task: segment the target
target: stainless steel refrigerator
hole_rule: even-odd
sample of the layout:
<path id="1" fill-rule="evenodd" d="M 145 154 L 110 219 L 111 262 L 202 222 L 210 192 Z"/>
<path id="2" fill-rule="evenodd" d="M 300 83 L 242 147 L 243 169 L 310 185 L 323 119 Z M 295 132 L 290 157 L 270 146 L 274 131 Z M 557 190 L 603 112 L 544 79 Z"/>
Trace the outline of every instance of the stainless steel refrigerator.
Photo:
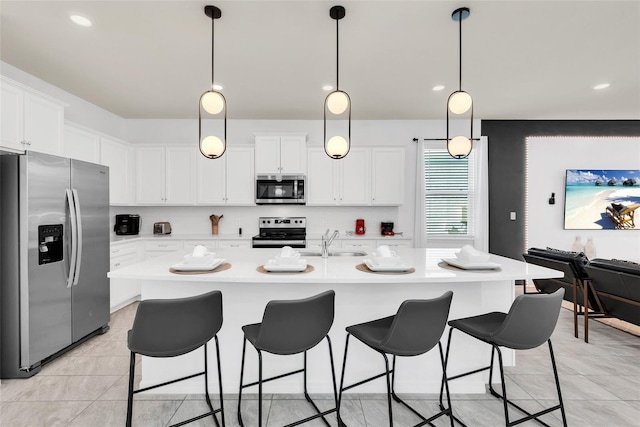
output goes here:
<path id="1" fill-rule="evenodd" d="M 90 336 L 107 330 L 109 319 L 109 280 L 107 276 L 109 264 L 109 170 L 105 166 L 39 153 L 29 152 L 23 155 L 0 155 L 0 378 L 29 377 L 38 372 L 42 364 Z"/>

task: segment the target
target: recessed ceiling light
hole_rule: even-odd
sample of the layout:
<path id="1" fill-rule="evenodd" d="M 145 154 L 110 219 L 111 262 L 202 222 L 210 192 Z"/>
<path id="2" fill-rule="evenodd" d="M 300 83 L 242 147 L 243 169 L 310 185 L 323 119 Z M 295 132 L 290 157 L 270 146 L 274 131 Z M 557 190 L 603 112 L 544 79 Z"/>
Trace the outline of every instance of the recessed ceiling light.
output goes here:
<path id="1" fill-rule="evenodd" d="M 609 87 L 610 87 L 610 83 L 600 83 L 602 84 L 595 85 L 593 88 L 593 89 L 598 90 L 605 89 Z"/>
<path id="2" fill-rule="evenodd" d="M 92 22 L 87 18 L 79 15 L 71 15 L 70 18 L 74 23 L 80 26 L 87 27 L 88 27 L 92 26 Z"/>
<path id="3" fill-rule="evenodd" d="M 321 88 L 325 91 L 330 91 L 334 89 L 335 88 L 331 85 L 325 85 Z"/>
<path id="4" fill-rule="evenodd" d="M 443 85 L 437 85 L 432 88 L 433 91 L 441 91 L 446 87 Z"/>
<path id="5" fill-rule="evenodd" d="M 223 86 L 222 86 L 218 84 L 214 84 L 213 87 L 214 90 L 219 91 L 223 90 Z"/>

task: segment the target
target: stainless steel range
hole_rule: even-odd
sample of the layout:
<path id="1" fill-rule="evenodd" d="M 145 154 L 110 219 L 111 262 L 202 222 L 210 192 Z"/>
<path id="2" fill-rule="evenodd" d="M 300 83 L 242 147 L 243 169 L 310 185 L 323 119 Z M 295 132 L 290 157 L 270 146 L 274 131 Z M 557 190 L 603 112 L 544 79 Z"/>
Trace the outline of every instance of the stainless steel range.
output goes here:
<path id="1" fill-rule="evenodd" d="M 290 246 L 293 248 L 306 248 L 306 217 L 259 217 L 259 235 L 254 236 L 252 240 L 252 246 L 255 248 L 280 248 L 286 246 Z"/>

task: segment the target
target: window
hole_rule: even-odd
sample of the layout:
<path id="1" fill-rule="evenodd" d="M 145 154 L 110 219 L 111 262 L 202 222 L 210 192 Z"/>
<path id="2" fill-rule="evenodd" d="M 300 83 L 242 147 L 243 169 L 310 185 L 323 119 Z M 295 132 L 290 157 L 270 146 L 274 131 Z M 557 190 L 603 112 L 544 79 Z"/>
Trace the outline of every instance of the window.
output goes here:
<path id="1" fill-rule="evenodd" d="M 450 156 L 444 148 L 424 148 L 423 152 L 424 170 L 424 223 L 426 236 L 447 238 L 451 236 L 474 237 L 474 205 L 475 195 L 474 181 L 475 149 L 466 159 L 456 159 Z"/>

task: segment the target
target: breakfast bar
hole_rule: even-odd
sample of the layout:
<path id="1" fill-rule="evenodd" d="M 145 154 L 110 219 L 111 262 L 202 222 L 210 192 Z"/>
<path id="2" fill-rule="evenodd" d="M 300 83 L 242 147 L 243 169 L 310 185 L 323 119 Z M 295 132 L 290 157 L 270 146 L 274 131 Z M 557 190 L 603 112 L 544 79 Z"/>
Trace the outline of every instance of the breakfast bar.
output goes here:
<path id="1" fill-rule="evenodd" d="M 455 258 L 455 249 L 431 249 L 397 248 L 397 254 L 410 269 L 402 272 L 372 272 L 364 265 L 363 260 L 371 257 L 335 252 L 326 258 L 302 253 L 309 267 L 303 272 L 292 273 L 266 272 L 262 266 L 280 253 L 280 249 L 225 248 L 216 252 L 216 257 L 226 261 L 211 272 L 177 272 L 170 268 L 183 260 L 184 252 L 175 252 L 110 272 L 108 277 L 136 281 L 141 284 L 141 300 L 175 298 L 197 295 L 213 290 L 221 290 L 223 297 L 223 325 L 219 335 L 224 393 L 238 393 L 243 334 L 241 328 L 245 324 L 260 322 L 265 306 L 270 300 L 305 298 L 330 289 L 335 290 L 335 318 L 330 334 L 338 378 L 344 352 L 345 328 L 350 325 L 394 314 L 404 299 L 434 299 L 450 289 L 454 293 L 449 318 L 453 319 L 495 311 L 507 311 L 515 296 L 514 280 L 562 277 L 561 272 L 494 255 L 490 256 L 490 263 L 500 265 L 495 269 L 465 270 L 446 264 L 442 259 Z M 434 350 L 421 357 L 397 359 L 396 388 L 399 393 L 435 393 L 439 391 L 441 374 L 438 352 Z M 200 351 L 169 359 L 142 358 L 142 387 L 192 373 L 203 363 Z M 490 347 L 457 333 L 454 337 L 455 349 L 451 352 L 448 370 L 450 376 L 489 363 Z M 308 386 L 311 393 L 329 393 L 332 389 L 327 347 L 322 343 L 308 353 L 309 367 Z M 354 343 L 350 347 L 346 382 L 382 372 L 385 364 L 380 356 Z M 302 357 L 264 354 L 265 377 L 281 374 L 298 362 L 302 367 Z M 451 383 L 451 393 L 484 393 L 488 374 L 478 374 Z M 295 376 L 265 385 L 264 393 L 301 393 L 303 381 Z M 194 379 L 158 389 L 158 393 L 202 393 L 202 379 Z M 257 354 L 248 350 L 245 377 L 248 381 L 257 378 Z M 385 390 L 383 382 L 373 382 L 358 388 L 359 392 L 381 393 Z M 514 351 L 504 349 L 505 366 L 513 366 L 515 362 Z M 215 363 L 215 352 L 209 351 L 210 363 Z"/>

